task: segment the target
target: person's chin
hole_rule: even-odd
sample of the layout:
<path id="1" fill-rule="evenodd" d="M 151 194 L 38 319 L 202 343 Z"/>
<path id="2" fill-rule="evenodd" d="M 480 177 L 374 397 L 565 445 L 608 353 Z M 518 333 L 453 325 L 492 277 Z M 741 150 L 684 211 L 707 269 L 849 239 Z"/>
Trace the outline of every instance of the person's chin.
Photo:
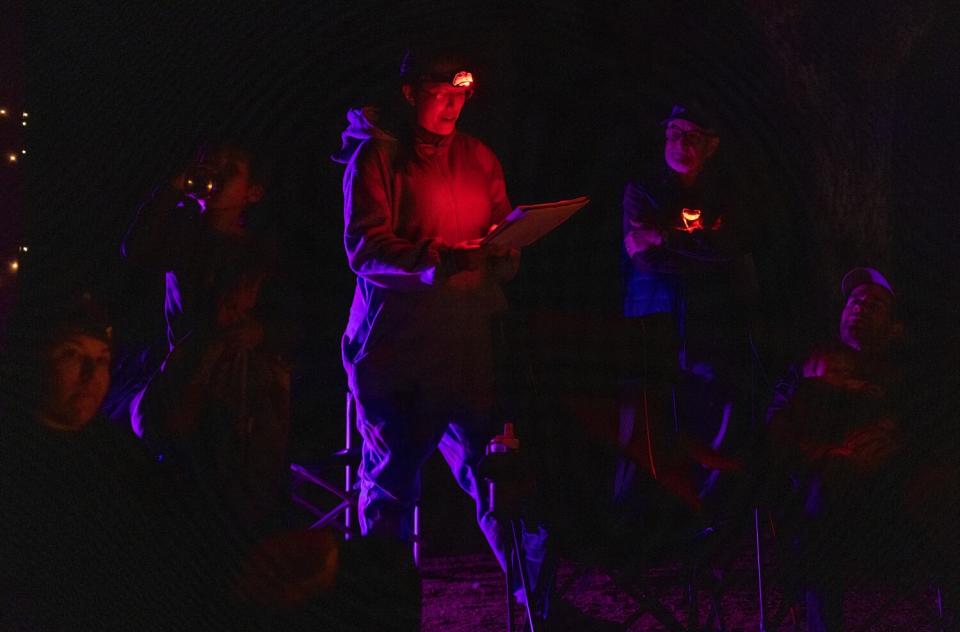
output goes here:
<path id="1" fill-rule="evenodd" d="M 847 324 L 847 328 L 851 334 L 858 335 L 864 335 L 869 333 L 871 328 L 864 318 L 853 317 Z"/>
<path id="2" fill-rule="evenodd" d="M 75 398 L 72 404 L 71 410 L 73 419 L 81 419 L 88 420 L 95 416 L 99 409 L 102 398 L 94 395 L 82 395 Z M 81 426 L 87 423 L 85 421 Z"/>
<path id="3" fill-rule="evenodd" d="M 456 127 L 456 119 L 452 120 L 441 120 L 438 124 L 436 133 L 443 135 L 447 135 L 451 134 L 455 131 Z"/>
<path id="4" fill-rule="evenodd" d="M 46 425 L 60 430 L 69 431 L 79 431 L 84 429 L 92 420 L 96 413 L 96 410 L 91 410 L 73 407 L 66 414 L 59 416 Z"/>

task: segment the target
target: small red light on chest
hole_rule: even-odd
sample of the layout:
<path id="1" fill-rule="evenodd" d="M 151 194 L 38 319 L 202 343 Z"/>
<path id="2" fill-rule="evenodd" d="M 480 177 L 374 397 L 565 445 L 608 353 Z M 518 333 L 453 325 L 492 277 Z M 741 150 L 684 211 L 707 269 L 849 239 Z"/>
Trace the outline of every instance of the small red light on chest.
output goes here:
<path id="1" fill-rule="evenodd" d="M 703 229 L 702 218 L 702 211 L 699 209 L 683 208 L 681 212 L 681 218 L 683 223 L 684 229 L 689 232 L 692 232 L 696 230 Z"/>

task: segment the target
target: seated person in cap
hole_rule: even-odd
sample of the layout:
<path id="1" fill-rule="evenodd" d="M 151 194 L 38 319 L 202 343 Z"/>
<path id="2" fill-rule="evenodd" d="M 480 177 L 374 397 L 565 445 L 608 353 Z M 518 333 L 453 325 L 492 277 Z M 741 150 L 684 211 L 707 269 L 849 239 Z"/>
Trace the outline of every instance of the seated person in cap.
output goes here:
<path id="1" fill-rule="evenodd" d="M 172 587 L 172 576 L 162 573 L 171 556 L 161 553 L 158 525 L 167 512 L 158 510 L 162 490 L 151 459 L 130 431 L 108 423 L 98 413 L 110 381 L 112 329 L 103 309 L 86 294 L 77 301 L 70 300 L 35 315 L 27 327 L 14 336 L 14 348 L 7 357 L 4 399 L 0 467 L 3 489 L 0 506 L 0 628 L 42 630 L 89 629 L 164 629 L 160 602 Z"/>
<path id="2" fill-rule="evenodd" d="M 900 389 L 904 388 L 897 353 L 904 327 L 896 316 L 894 292 L 883 274 L 871 268 L 855 268 L 845 275 L 841 284 L 845 302 L 840 318 L 838 339 L 818 347 L 779 384 L 768 412 L 771 473 L 784 475 L 770 479 L 776 484 L 787 476 L 797 495 L 787 507 L 786 529 L 794 532 L 807 610 L 808 630 L 841 630 L 842 615 L 841 604 L 847 568 L 860 567 L 863 560 L 902 550 L 916 539 L 905 532 L 903 498 L 904 446 Z M 774 499 L 782 492 L 773 491 Z"/>
<path id="3" fill-rule="evenodd" d="M 626 185 L 623 197 L 623 252 L 625 256 L 624 316 L 637 324 L 639 347 L 632 350 L 632 364 L 624 381 L 620 409 L 620 447 L 625 455 L 618 466 L 614 497 L 625 511 L 648 502 L 637 494 L 637 470 L 643 471 L 688 506 L 698 511 L 716 479 L 717 467 L 734 468 L 735 462 L 718 457 L 717 450 L 732 445 L 731 436 L 743 425 L 735 421 L 746 414 L 750 380 L 748 329 L 757 291 L 751 252 L 752 237 L 749 222 L 715 164 L 720 140 L 717 123 L 705 108 L 693 101 L 674 106 L 664 123 L 665 144 L 657 165 Z"/>

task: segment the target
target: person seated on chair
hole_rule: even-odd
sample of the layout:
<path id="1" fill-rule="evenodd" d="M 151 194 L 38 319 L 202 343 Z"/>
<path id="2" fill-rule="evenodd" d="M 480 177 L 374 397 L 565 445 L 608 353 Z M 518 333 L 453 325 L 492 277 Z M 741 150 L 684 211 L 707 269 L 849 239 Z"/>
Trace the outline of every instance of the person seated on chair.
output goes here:
<path id="1" fill-rule="evenodd" d="M 773 471 L 787 475 L 798 495 L 786 526 L 794 531 L 810 630 L 836 630 L 843 624 L 841 603 L 847 568 L 858 566 L 864 559 L 906 547 L 908 538 L 904 533 L 904 508 L 902 502 L 905 445 L 901 415 L 902 368 L 897 356 L 905 326 L 897 318 L 895 293 L 884 275 L 872 268 L 854 268 L 843 277 L 841 287 L 845 302 L 840 317 L 838 339 L 816 347 L 778 386 L 767 414 Z"/>
<path id="2" fill-rule="evenodd" d="M 113 331 L 105 310 L 87 291 L 61 295 L 34 313 L 24 308 L 23 327 L 15 328 L 5 365 L 0 452 L 0 515 L 0 628 L 42 630 L 81 629 L 165 629 L 161 602 L 171 595 L 173 576 L 163 574 L 173 549 L 163 549 L 157 536 L 167 512 L 160 510 L 162 490 L 155 464 L 130 431 L 108 422 L 98 413 L 109 385 Z"/>

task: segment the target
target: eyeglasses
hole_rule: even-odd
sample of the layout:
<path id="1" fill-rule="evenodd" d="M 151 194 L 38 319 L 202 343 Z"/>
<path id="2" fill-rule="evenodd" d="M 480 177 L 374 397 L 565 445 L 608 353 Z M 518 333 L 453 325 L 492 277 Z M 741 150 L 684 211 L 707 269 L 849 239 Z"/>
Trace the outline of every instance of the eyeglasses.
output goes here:
<path id="1" fill-rule="evenodd" d="M 710 138 L 716 137 L 717 135 L 697 129 L 685 130 L 675 126 L 668 126 L 665 131 L 666 140 L 674 142 L 679 141 L 685 138 L 690 144 L 701 144 Z"/>
<path id="2" fill-rule="evenodd" d="M 448 98 L 452 95 L 455 96 L 459 94 L 463 94 L 465 100 L 469 100 L 474 95 L 474 90 L 471 86 L 462 90 L 458 88 L 450 89 L 449 86 L 444 86 L 437 89 L 429 89 L 425 87 L 421 87 L 421 91 L 427 95 L 438 101 L 442 101 Z"/>

